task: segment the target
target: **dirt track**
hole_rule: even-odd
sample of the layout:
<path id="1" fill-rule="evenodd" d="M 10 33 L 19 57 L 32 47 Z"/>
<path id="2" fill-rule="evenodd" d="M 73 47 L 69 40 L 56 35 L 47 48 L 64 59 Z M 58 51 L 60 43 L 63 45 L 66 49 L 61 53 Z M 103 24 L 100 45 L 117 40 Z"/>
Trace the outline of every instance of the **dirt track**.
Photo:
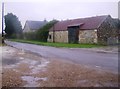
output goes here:
<path id="1" fill-rule="evenodd" d="M 6 46 L 4 47 L 3 48 L 3 55 L 2 64 L 3 62 L 2 85 L 3 87 L 7 86 L 8 87 L 44 87 L 42 86 L 49 87 L 92 87 L 103 87 L 107 86 L 110 87 L 118 86 L 118 75 L 106 71 L 100 70 L 102 69 L 97 70 L 89 68 L 86 66 L 73 63 L 68 61 L 64 61 L 60 59 L 55 60 L 57 59 L 43 58 L 42 56 L 28 52 L 23 50 L 19 50 L 11 47 Z"/>

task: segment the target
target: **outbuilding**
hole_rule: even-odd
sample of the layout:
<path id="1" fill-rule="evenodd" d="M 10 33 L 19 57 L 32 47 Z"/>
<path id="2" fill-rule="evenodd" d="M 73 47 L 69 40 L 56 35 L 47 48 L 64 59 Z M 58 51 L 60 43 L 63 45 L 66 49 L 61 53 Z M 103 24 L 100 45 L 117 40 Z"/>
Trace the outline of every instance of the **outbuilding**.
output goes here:
<path id="1" fill-rule="evenodd" d="M 118 32 L 117 34 L 118 28 L 114 26 L 116 26 L 114 22 L 114 19 L 109 15 L 102 15 L 104 16 L 99 16 L 84 18 L 75 19 L 71 20 L 60 21 L 55 24 L 49 31 L 48 42 L 53 42 L 70 43 L 90 43 L 95 44 L 93 43 L 98 44 L 114 44 L 118 43 Z"/>

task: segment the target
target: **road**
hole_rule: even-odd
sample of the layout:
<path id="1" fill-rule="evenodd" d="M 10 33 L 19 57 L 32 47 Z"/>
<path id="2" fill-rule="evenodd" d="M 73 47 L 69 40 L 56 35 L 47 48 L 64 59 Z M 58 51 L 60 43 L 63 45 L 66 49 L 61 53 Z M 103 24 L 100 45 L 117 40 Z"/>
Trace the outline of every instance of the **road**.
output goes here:
<path id="1" fill-rule="evenodd" d="M 80 49 L 61 48 L 51 47 L 45 46 L 41 46 L 32 44 L 22 43 L 16 42 L 6 41 L 7 44 L 11 46 L 15 47 L 19 49 L 22 49 L 30 51 L 38 54 L 44 57 L 51 58 L 61 59 L 71 61 L 75 63 L 82 64 L 86 65 L 86 66 L 100 69 L 105 70 L 112 71 L 110 72 L 118 73 L 118 54 L 106 53 L 99 53 L 94 51 L 90 51 L 89 49 L 89 51 L 85 50 L 78 48 Z"/>

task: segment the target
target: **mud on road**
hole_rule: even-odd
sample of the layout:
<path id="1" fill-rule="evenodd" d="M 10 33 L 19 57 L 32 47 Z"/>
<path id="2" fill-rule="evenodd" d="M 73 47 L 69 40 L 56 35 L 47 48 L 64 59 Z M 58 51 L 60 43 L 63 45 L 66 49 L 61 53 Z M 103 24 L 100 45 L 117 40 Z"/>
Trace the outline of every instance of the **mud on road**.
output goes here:
<path id="1" fill-rule="evenodd" d="M 81 65 L 73 63 L 68 61 L 64 61 L 60 59 L 50 58 L 45 58 L 39 55 L 23 50 L 19 50 L 15 48 L 7 46 L 4 46 L 2 52 L 2 68 L 3 66 L 2 73 L 2 87 L 105 87 L 105 86 L 109 87 L 113 87 L 118 86 L 118 75 L 110 72 L 99 70 L 92 69 L 84 65 Z"/>

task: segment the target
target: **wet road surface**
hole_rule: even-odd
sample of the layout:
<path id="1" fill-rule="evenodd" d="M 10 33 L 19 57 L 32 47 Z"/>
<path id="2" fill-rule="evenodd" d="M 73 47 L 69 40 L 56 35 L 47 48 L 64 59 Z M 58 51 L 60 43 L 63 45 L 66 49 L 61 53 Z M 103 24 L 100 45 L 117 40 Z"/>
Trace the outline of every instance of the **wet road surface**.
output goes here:
<path id="1" fill-rule="evenodd" d="M 67 60 L 74 62 L 74 63 L 83 64 L 89 67 L 97 68 L 99 69 L 106 70 L 116 73 L 118 72 L 118 54 L 106 53 L 101 53 L 90 51 L 85 50 L 81 49 L 77 49 L 63 48 L 58 48 L 45 46 L 41 46 L 32 44 L 22 43 L 7 41 L 6 42 L 7 44 L 11 46 L 15 47 L 19 49 L 22 49 L 30 51 L 38 54 L 44 57 L 51 58 L 51 59 L 53 58 Z"/>

